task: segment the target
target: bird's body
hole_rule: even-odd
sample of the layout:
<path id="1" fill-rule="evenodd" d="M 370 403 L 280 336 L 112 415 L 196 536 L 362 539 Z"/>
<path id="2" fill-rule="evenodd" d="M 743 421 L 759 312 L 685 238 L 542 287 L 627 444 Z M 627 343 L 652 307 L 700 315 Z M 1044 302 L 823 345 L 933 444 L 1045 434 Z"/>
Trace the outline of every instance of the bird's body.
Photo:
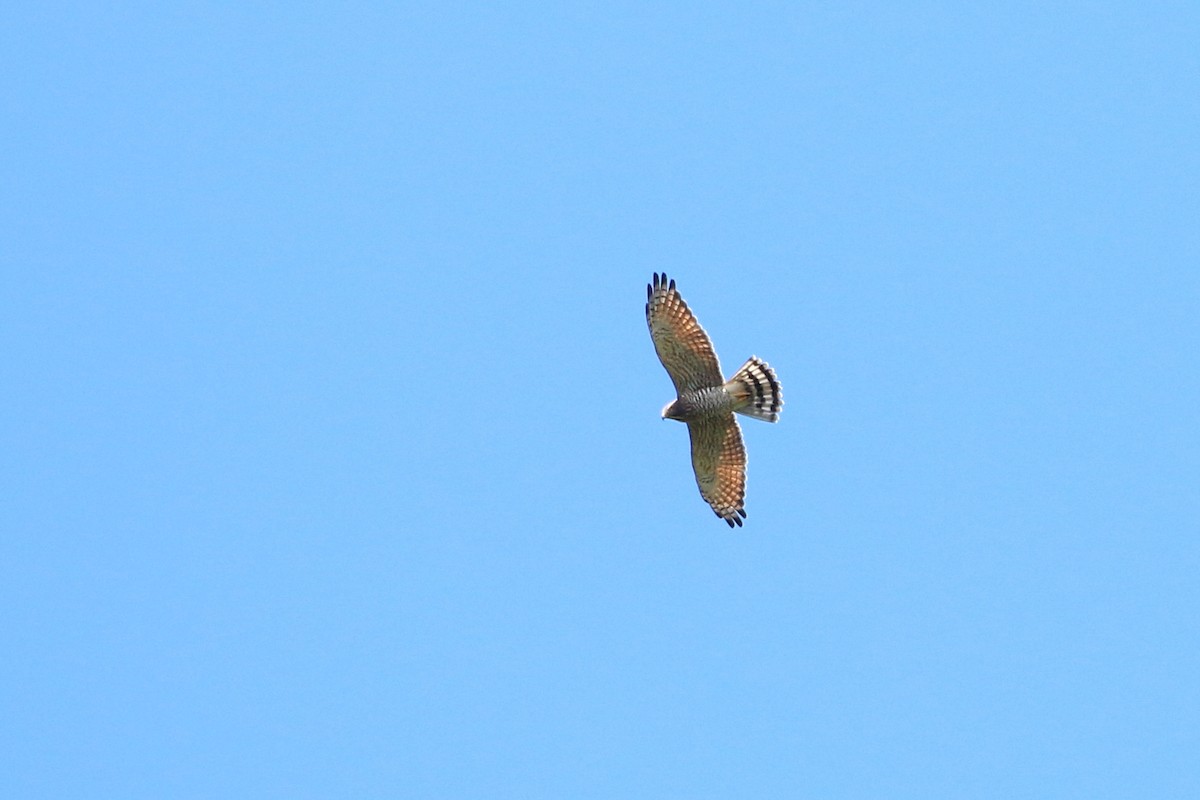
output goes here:
<path id="1" fill-rule="evenodd" d="M 739 403 L 722 385 L 683 393 L 665 407 L 662 414 L 663 418 L 686 422 L 699 421 L 707 417 L 722 417 L 737 410 Z"/>
<path id="2" fill-rule="evenodd" d="M 720 366 L 709 338 L 676 290 L 674 281 L 656 273 L 648 287 L 646 309 L 647 321 L 657 354 L 676 387 L 677 397 L 663 409 L 662 417 L 687 423 L 691 439 L 693 467 L 701 494 L 717 515 L 731 526 L 740 525 L 746 516 L 744 506 L 746 454 L 735 413 L 775 423 L 783 404 L 781 386 L 768 364 L 753 356 L 726 382 L 722 376 Z"/>

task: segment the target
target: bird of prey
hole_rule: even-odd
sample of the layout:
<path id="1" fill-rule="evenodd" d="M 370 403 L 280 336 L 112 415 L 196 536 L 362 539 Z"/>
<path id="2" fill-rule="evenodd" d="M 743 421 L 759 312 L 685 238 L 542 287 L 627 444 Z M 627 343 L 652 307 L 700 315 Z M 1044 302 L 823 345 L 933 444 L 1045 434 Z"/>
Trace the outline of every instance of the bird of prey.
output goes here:
<path id="1" fill-rule="evenodd" d="M 717 515 L 731 526 L 741 526 L 747 515 L 744 506 L 747 457 L 735 413 L 770 422 L 777 422 L 783 403 L 781 387 L 773 371 L 765 361 L 753 356 L 726 382 L 710 339 L 676 289 L 675 282 L 656 272 L 647 290 L 646 316 L 651 336 L 658 356 L 675 386 L 677 398 L 662 409 L 662 418 L 686 422 L 690 433 L 692 462 L 700 493 Z"/>

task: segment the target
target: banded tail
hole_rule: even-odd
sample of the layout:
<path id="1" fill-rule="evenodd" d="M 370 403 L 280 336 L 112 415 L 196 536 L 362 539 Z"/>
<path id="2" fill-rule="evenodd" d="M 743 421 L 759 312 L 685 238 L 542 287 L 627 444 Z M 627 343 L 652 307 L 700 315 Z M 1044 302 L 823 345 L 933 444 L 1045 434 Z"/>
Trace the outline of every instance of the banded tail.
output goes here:
<path id="1" fill-rule="evenodd" d="M 782 390 L 774 372 L 768 364 L 757 357 L 753 355 L 725 385 L 726 391 L 739 401 L 746 403 L 735 409 L 736 413 L 773 423 L 778 421 L 780 411 L 783 405 Z"/>

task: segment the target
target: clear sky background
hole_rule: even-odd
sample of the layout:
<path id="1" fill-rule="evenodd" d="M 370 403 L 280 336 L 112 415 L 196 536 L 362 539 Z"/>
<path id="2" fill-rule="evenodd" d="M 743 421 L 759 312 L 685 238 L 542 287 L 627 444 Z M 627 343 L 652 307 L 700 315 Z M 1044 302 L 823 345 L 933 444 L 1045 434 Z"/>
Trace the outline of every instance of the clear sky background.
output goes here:
<path id="1" fill-rule="evenodd" d="M 850 798 L 1200 797 L 1200 12 L 1195 3 L 599 3 L 550 4 L 25 3 L 0 11 L 0 348 L 0 631 L 0 797 Z M 684 427 L 658 417 L 673 392 L 644 328 L 645 285 L 656 270 L 674 276 L 731 371 L 753 352 L 776 367 L 788 401 L 778 425 L 743 421 L 750 458 L 747 527 L 730 531 L 698 497 Z"/>

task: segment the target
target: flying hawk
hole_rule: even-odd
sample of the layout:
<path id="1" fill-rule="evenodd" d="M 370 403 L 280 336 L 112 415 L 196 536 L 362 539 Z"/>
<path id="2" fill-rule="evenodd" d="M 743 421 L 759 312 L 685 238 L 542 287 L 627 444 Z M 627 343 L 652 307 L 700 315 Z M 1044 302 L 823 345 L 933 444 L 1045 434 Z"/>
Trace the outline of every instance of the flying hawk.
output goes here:
<path id="1" fill-rule="evenodd" d="M 783 404 L 781 387 L 773 371 L 766 362 L 753 356 L 726 382 L 710 339 L 676 289 L 675 281 L 656 273 L 647 290 L 646 316 L 651 336 L 658 356 L 675 386 L 677 398 L 662 409 L 662 418 L 685 422 L 689 428 L 693 469 L 702 497 L 730 527 L 743 525 L 747 457 L 735 413 L 775 423 Z"/>

